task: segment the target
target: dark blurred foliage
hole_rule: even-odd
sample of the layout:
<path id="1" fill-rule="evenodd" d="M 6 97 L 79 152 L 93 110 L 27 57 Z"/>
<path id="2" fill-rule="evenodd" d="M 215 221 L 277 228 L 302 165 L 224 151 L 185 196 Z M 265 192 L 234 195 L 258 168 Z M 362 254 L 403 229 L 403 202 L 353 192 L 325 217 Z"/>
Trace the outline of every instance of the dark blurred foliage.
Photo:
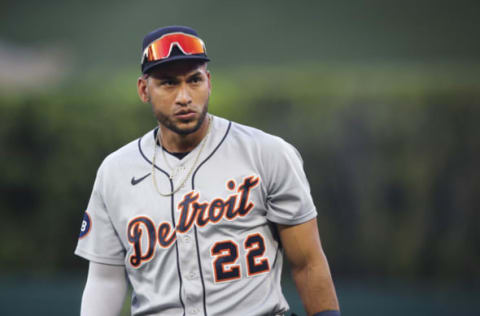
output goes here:
<path id="1" fill-rule="evenodd" d="M 439 279 L 478 283 L 480 279 L 480 214 L 477 206 L 480 202 L 480 84 L 476 79 L 480 73 L 477 66 L 406 65 L 378 64 L 356 66 L 311 64 L 299 66 L 239 68 L 235 70 L 214 72 L 211 112 L 279 135 L 296 146 L 302 154 L 318 212 L 321 235 L 334 275 L 368 275 Z M 150 108 L 136 100 L 133 73 L 124 76 L 125 80 L 98 78 L 86 84 L 75 83 L 46 94 L 39 93 L 0 97 L 0 140 L 2 168 L 0 202 L 2 217 L 0 224 L 0 266 L 5 273 L 26 270 L 42 273 L 83 268 L 83 260 L 73 256 L 83 211 L 86 206 L 97 168 L 107 154 L 155 127 Z"/>

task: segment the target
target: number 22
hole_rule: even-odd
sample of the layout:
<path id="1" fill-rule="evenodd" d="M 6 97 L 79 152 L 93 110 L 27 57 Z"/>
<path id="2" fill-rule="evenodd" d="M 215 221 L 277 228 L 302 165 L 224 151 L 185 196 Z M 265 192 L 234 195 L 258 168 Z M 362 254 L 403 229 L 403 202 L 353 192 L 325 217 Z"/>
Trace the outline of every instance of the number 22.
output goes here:
<path id="1" fill-rule="evenodd" d="M 238 279 L 241 278 L 241 270 L 239 264 L 235 264 L 239 256 L 238 245 L 237 243 L 231 240 L 225 240 L 214 244 L 211 249 L 211 255 L 215 257 L 213 264 L 215 282 L 220 282 Z M 258 233 L 248 235 L 244 242 L 244 249 L 247 251 L 246 256 L 247 276 L 251 276 L 256 275 L 270 270 L 270 265 L 267 257 L 263 257 L 265 250 L 265 242 L 263 236 Z"/>

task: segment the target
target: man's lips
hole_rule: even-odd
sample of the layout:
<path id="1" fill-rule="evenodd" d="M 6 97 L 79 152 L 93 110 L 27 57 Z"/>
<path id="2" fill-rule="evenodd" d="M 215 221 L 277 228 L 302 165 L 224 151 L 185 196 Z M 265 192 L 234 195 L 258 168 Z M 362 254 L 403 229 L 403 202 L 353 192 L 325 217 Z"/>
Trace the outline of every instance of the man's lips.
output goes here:
<path id="1" fill-rule="evenodd" d="M 174 114 L 175 116 L 176 117 L 181 120 L 189 120 L 195 118 L 196 112 L 187 110 L 188 111 L 180 111 Z"/>

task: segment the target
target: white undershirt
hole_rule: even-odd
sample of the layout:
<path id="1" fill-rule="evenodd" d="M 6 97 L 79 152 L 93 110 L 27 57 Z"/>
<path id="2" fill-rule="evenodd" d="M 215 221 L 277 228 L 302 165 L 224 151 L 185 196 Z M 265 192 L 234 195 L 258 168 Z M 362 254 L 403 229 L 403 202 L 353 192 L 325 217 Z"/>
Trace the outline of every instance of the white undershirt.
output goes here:
<path id="1" fill-rule="evenodd" d="M 120 265 L 110 265 L 98 263 L 90 261 L 87 282 L 83 293 L 81 307 L 81 316 L 116 316 L 120 315 L 127 291 L 127 281 L 125 267 Z"/>

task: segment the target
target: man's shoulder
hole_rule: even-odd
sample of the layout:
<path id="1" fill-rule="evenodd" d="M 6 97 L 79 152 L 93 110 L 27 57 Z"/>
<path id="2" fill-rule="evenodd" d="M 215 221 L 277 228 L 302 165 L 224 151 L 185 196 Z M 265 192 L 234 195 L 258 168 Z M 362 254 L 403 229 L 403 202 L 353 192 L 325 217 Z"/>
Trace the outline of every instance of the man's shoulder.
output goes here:
<path id="1" fill-rule="evenodd" d="M 277 150 L 284 147 L 290 147 L 291 145 L 281 137 L 270 133 L 256 127 L 251 126 L 236 122 L 232 122 L 231 133 L 231 137 L 235 140 L 248 146 L 258 147 L 265 150 L 275 149 Z"/>
<path id="2" fill-rule="evenodd" d="M 230 141 L 239 154 L 252 158 L 261 165 L 260 172 L 264 179 L 269 179 L 274 177 L 274 173 L 280 170 L 286 173 L 290 172 L 290 167 L 304 164 L 302 158 L 298 150 L 291 144 L 279 136 L 275 135 L 254 127 L 235 122 L 231 122 Z"/>
<path id="3" fill-rule="evenodd" d="M 153 130 L 151 130 L 142 136 L 133 140 L 114 151 L 105 157 L 104 161 L 103 161 L 102 165 L 113 165 L 117 167 L 129 163 L 131 163 L 137 159 L 140 160 L 143 158 L 139 149 L 139 142 L 142 138 L 146 137 L 151 134 L 153 140 Z"/>
<path id="4" fill-rule="evenodd" d="M 244 138 L 248 139 L 249 141 L 264 142 L 280 142 L 285 141 L 281 137 L 269 133 L 259 128 L 232 121 L 232 125 L 231 132 L 233 137 Z"/>

